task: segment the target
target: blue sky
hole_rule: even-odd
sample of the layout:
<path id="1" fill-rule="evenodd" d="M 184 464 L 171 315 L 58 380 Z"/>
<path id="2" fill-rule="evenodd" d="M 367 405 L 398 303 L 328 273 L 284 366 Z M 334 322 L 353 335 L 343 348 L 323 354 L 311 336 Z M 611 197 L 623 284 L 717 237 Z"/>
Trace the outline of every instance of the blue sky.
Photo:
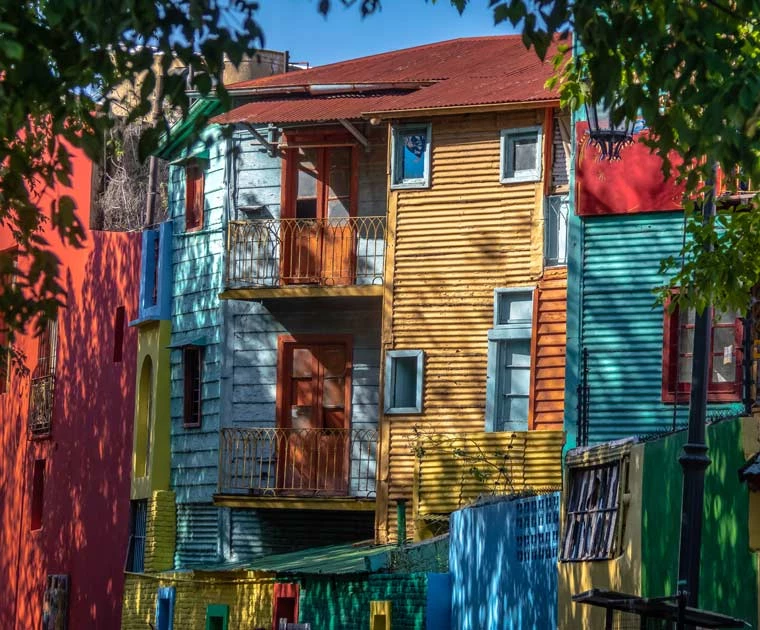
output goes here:
<path id="1" fill-rule="evenodd" d="M 261 8 L 257 16 L 265 36 L 265 48 L 277 50 L 289 50 L 293 62 L 309 61 L 311 65 L 321 65 L 347 59 L 459 37 L 506 34 L 514 31 L 507 25 L 494 26 L 492 15 L 486 0 L 473 0 L 461 17 L 448 0 L 440 0 L 434 5 L 424 0 L 383 0 L 381 12 L 362 20 L 358 6 L 344 8 L 339 0 L 332 0 L 333 8 L 326 20 L 317 12 L 317 0 L 261 0 Z"/>

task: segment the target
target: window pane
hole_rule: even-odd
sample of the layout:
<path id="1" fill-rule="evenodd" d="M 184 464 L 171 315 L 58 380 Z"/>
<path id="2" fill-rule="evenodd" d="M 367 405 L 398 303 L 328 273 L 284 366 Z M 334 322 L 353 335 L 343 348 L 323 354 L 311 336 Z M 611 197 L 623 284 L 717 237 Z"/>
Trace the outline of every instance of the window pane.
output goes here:
<path id="1" fill-rule="evenodd" d="M 528 171 L 536 169 L 537 150 L 537 137 L 534 133 L 529 135 L 519 136 L 515 138 L 512 144 L 512 162 L 515 172 Z"/>
<path id="2" fill-rule="evenodd" d="M 511 396 L 504 398 L 501 402 L 497 419 L 495 425 L 496 430 L 503 430 L 508 426 L 513 429 L 513 423 L 527 423 L 528 415 L 528 396 Z"/>
<path id="3" fill-rule="evenodd" d="M 713 360 L 712 381 L 714 383 L 733 383 L 736 379 L 736 366 L 735 359 L 733 359 L 728 363 L 724 363 L 722 355 L 718 356 L 716 355 Z"/>
<path id="4" fill-rule="evenodd" d="M 693 352 L 694 342 L 694 328 L 683 328 L 680 330 L 679 345 L 679 354 L 689 353 Z"/>
<path id="5" fill-rule="evenodd" d="M 497 294 L 497 323 L 500 325 L 519 322 L 530 322 L 532 319 L 532 294 L 529 290 L 525 292 L 502 292 Z"/>
<path id="6" fill-rule="evenodd" d="M 505 354 L 505 367 L 508 368 L 530 367 L 530 339 L 517 339 L 509 341 Z"/>
<path id="7" fill-rule="evenodd" d="M 402 180 L 417 179 L 424 179 L 425 156 L 428 149 L 427 144 L 427 134 L 423 131 L 414 131 L 401 134 L 400 138 L 403 149 L 402 160 Z"/>
<path id="8" fill-rule="evenodd" d="M 347 147 L 343 148 L 339 148 L 331 149 L 329 154 L 330 158 L 329 175 L 329 198 L 344 197 L 348 197 L 350 193 L 351 163 L 351 149 Z"/>
<path id="9" fill-rule="evenodd" d="M 678 382 L 690 384 L 692 379 L 692 356 L 690 355 L 686 357 L 681 357 L 679 360 L 679 367 Z"/>
<path id="10" fill-rule="evenodd" d="M 416 407 L 417 361 L 417 357 L 392 357 L 392 397 L 391 406 L 396 408 L 401 407 Z"/>
<path id="11" fill-rule="evenodd" d="M 733 356 L 733 347 L 735 340 L 735 332 L 733 328 L 720 327 L 713 329 L 713 352 L 717 354 L 723 355 L 725 347 L 731 348 L 731 353 Z"/>
<path id="12" fill-rule="evenodd" d="M 683 310 L 680 311 L 679 316 L 680 323 L 683 327 L 683 325 L 695 325 L 695 319 L 696 313 L 694 309 L 689 309 L 685 311 Z"/>
<path id="13" fill-rule="evenodd" d="M 738 317 L 736 311 L 729 311 L 725 313 L 715 311 L 713 316 L 715 324 L 729 324 L 733 325 Z"/>
<path id="14" fill-rule="evenodd" d="M 317 153 L 316 149 L 300 149 L 297 186 L 297 198 L 312 197 L 317 198 Z"/>
<path id="15" fill-rule="evenodd" d="M 347 218 L 350 216 L 349 207 L 348 205 L 349 201 L 348 197 L 343 199 L 336 199 L 328 202 L 328 218 L 338 219 Z M 340 221 L 339 225 L 343 225 L 345 223 Z"/>

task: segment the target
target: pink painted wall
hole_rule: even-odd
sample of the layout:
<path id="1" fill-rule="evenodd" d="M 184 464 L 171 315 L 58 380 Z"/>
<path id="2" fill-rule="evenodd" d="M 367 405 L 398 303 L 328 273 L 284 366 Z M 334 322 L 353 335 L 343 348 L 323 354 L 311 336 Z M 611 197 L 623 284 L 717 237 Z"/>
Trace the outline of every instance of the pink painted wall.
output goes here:
<path id="1" fill-rule="evenodd" d="M 139 277 L 140 235 L 88 231 L 84 249 L 66 248 L 54 232 L 45 234 L 62 263 L 61 282 L 66 291 L 67 307 L 60 311 L 54 416 L 50 439 L 29 440 L 26 428 L 30 377 L 12 373 L 8 392 L 0 396 L 0 629 L 25 630 L 40 627 L 46 574 L 66 573 L 70 575 L 69 629 L 111 629 L 120 627 L 123 570 L 129 527 L 129 497 L 137 331 L 125 327 L 122 362 L 114 363 L 114 317 L 118 306 L 126 307 L 126 321 L 136 318 Z M 87 223 L 90 213 L 91 163 L 79 154 L 74 159 L 74 181 L 70 190 L 50 190 L 42 208 L 56 195 L 70 193 L 77 202 L 79 216 Z M 35 459 L 46 458 L 46 467 L 42 529 L 30 532 L 31 479 Z M 27 354 L 26 367 L 33 371 L 36 364 L 37 340 L 25 335 L 16 345 Z M 14 245 L 9 233 L 0 227 L 0 250 Z"/>

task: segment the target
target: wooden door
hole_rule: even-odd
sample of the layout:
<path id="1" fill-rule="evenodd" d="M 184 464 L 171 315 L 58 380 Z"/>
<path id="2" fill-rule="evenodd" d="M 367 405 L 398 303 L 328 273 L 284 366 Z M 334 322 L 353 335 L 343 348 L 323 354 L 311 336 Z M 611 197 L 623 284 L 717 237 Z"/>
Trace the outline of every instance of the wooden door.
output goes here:
<path id="1" fill-rule="evenodd" d="M 355 223 L 357 191 L 356 164 L 358 153 L 353 146 L 288 149 L 285 170 L 283 216 L 281 231 L 281 271 L 284 284 L 348 285 L 353 283 L 355 276 Z"/>
<path id="2" fill-rule="evenodd" d="M 318 339 L 313 337 L 306 339 L 282 338 L 279 346 L 278 405 L 278 425 L 280 437 L 278 444 L 278 488 L 287 493 L 309 495 L 320 494 L 342 496 L 348 492 L 348 480 L 350 433 L 350 408 L 351 344 L 346 338 L 325 337 Z"/>

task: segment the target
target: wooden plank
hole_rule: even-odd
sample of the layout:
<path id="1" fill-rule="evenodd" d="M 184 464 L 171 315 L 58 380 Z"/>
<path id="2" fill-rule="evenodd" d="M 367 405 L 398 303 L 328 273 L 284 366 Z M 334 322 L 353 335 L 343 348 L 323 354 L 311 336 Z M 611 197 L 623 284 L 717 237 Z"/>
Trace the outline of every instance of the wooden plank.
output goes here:
<path id="1" fill-rule="evenodd" d="M 214 505 L 222 507 L 256 509 L 286 509 L 319 510 L 362 511 L 368 512 L 375 510 L 375 500 L 322 497 L 307 498 L 297 497 L 261 497 L 242 495 L 234 495 L 214 494 L 213 499 Z"/>

